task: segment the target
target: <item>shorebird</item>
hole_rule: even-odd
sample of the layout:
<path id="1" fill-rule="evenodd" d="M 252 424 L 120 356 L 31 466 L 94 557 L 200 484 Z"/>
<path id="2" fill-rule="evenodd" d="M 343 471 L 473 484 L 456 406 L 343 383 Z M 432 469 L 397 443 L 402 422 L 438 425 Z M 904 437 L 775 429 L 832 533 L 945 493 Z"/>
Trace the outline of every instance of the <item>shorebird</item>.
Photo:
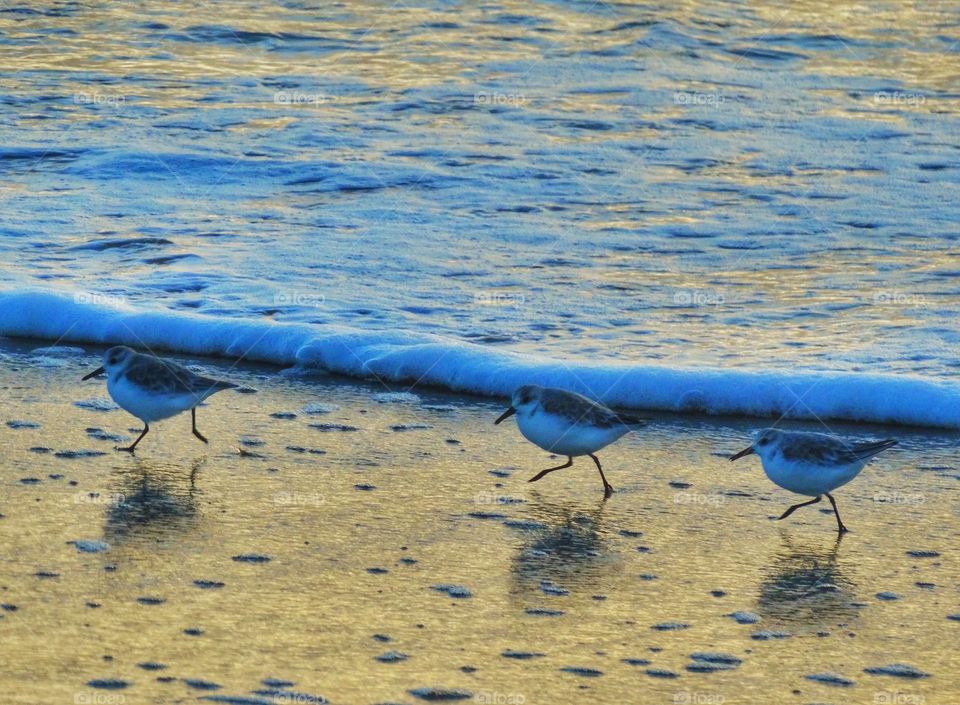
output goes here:
<path id="1" fill-rule="evenodd" d="M 224 389 L 237 388 L 236 384 L 200 376 L 180 365 L 154 356 L 137 352 L 127 346 L 115 346 L 105 352 L 102 366 L 83 377 L 83 381 L 107 373 L 107 389 L 112 399 L 122 408 L 144 422 L 144 428 L 139 437 L 129 446 L 115 449 L 132 453 L 149 430 L 149 423 L 171 417 L 189 409 L 192 415 L 192 433 L 204 443 L 209 442 L 196 428 L 196 406 L 213 394 Z"/>
<path id="2" fill-rule="evenodd" d="M 513 392 L 511 406 L 494 423 L 498 424 L 516 413 L 519 430 L 525 438 L 546 451 L 568 456 L 565 464 L 543 470 L 528 481 L 534 482 L 551 472 L 572 466 L 574 457 L 587 455 L 594 461 L 602 478 L 605 497 L 612 495 L 613 488 L 607 481 L 595 452 L 615 441 L 627 433 L 646 424 L 647 420 L 618 413 L 577 393 L 555 388 L 547 388 L 535 385 L 523 385 Z"/>
<path id="3" fill-rule="evenodd" d="M 794 493 L 813 497 L 812 500 L 791 506 L 777 520 L 785 519 L 798 508 L 820 502 L 823 495 L 829 499 L 837 519 L 838 533 L 842 535 L 848 531 L 840 517 L 836 502 L 830 492 L 855 478 L 873 456 L 897 444 L 894 439 L 866 442 L 851 442 L 821 433 L 790 431 L 769 428 L 755 432 L 753 444 L 731 457 L 731 462 L 753 453 L 760 456 L 763 469 L 768 478 L 777 485 Z"/>

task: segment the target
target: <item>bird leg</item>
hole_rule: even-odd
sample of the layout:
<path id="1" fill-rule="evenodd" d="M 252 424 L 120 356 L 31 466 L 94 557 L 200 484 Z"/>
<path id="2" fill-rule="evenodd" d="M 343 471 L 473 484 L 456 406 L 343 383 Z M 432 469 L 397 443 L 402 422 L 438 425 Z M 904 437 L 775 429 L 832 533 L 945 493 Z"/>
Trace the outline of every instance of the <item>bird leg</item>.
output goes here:
<path id="1" fill-rule="evenodd" d="M 540 479 L 547 474 L 556 470 L 563 469 L 572 466 L 573 462 L 572 456 L 568 456 L 568 461 L 564 464 L 559 466 L 546 469 L 540 472 L 527 482 L 534 482 Z"/>
<path id="2" fill-rule="evenodd" d="M 605 498 L 611 496 L 613 493 L 614 489 L 608 482 L 603 472 L 599 459 L 592 453 L 588 455 L 592 458 L 596 465 L 603 481 Z"/>
<path id="3" fill-rule="evenodd" d="M 119 451 L 123 451 L 131 453 L 131 454 L 135 452 L 135 449 L 138 444 L 147 433 L 149 430 L 149 426 L 145 421 L 145 426 L 139 437 L 129 446 L 125 447 L 116 447 L 115 449 Z"/>
<path id="4" fill-rule="evenodd" d="M 842 535 L 849 531 L 845 526 L 842 521 L 840 517 L 838 509 L 835 501 L 831 494 L 826 493 L 826 495 L 830 501 L 835 513 L 838 525 L 838 534 Z"/>
<path id="5" fill-rule="evenodd" d="M 801 507 L 806 506 L 820 502 L 822 498 L 821 496 L 817 496 L 812 500 L 794 505 L 787 509 L 778 519 L 779 520 L 785 519 L 793 513 L 797 509 Z"/>
<path id="6" fill-rule="evenodd" d="M 198 430 L 196 426 L 196 407 L 191 409 L 192 417 L 192 431 L 195 436 L 205 443 L 209 443 L 208 442 L 207 438 L 202 435 Z"/>

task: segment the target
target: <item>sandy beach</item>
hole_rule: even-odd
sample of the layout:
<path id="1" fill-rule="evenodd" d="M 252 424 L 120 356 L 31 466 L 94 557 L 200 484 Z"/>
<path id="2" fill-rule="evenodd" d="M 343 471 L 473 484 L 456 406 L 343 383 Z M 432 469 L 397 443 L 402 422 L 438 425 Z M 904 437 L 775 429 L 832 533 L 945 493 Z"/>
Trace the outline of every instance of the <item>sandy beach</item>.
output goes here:
<path id="1" fill-rule="evenodd" d="M 176 359 L 244 386 L 212 397 L 198 412 L 198 426 L 211 441 L 207 446 L 190 435 L 188 414 L 156 424 L 133 457 L 112 448 L 140 430 L 139 422 L 108 404 L 103 380 L 78 381 L 99 363 L 100 348 L 38 350 L 46 342 L 3 340 L 3 465 L 0 540 L 5 548 L 0 619 L 4 703 L 409 703 L 460 699 L 483 703 L 949 703 L 960 686 L 956 643 L 960 621 L 958 566 L 949 556 L 957 543 L 955 434 L 853 426 L 836 429 L 857 437 L 897 436 L 902 442 L 836 494 L 850 533 L 838 543 L 832 515 L 806 507 L 784 522 L 770 521 L 797 498 L 769 484 L 756 461 L 728 462 L 760 420 L 654 416 L 651 425 L 600 453 L 616 493 L 607 501 L 589 460 L 530 485 L 526 480 L 552 460 L 521 438 L 514 424 L 492 425 L 506 402 L 406 389 L 203 359 Z"/>

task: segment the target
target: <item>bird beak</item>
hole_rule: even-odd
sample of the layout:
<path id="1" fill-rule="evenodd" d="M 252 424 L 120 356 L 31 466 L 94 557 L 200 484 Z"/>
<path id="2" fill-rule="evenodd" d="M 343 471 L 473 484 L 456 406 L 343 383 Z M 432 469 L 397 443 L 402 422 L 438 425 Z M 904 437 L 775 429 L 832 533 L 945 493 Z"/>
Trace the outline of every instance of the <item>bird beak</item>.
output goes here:
<path id="1" fill-rule="evenodd" d="M 730 461 L 734 461 L 747 455 L 755 453 L 753 446 L 750 446 L 730 457 Z"/>
<path id="2" fill-rule="evenodd" d="M 101 366 L 92 372 L 84 376 L 81 381 L 85 381 L 98 376 L 105 373 L 105 367 Z"/>
<path id="3" fill-rule="evenodd" d="M 503 421 L 516 413 L 516 408 L 510 407 L 495 421 L 495 425 L 499 424 Z"/>

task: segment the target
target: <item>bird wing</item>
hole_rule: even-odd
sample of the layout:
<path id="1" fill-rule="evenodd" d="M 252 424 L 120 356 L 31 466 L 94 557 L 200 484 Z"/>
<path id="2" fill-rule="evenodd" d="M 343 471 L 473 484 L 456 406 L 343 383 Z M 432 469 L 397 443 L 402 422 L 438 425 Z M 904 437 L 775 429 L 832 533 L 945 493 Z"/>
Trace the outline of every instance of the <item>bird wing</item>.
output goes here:
<path id="1" fill-rule="evenodd" d="M 547 394 L 540 400 L 546 412 L 576 418 L 578 423 L 591 425 L 601 428 L 611 428 L 617 426 L 644 425 L 647 421 L 630 415 L 618 414 L 610 409 L 581 395 L 571 392 L 564 392 L 564 394 Z"/>
<path id="2" fill-rule="evenodd" d="M 154 356 L 140 354 L 132 360 L 125 371 L 127 378 L 135 384 L 155 393 L 162 394 L 192 394 L 203 397 L 223 389 L 234 388 L 235 384 L 201 376 L 176 363 L 158 358 Z"/>
<path id="3" fill-rule="evenodd" d="M 886 439 L 881 441 L 861 443 L 854 444 L 851 449 L 851 453 L 861 460 L 869 458 L 891 447 L 895 446 L 898 442 L 893 439 Z"/>
<path id="4" fill-rule="evenodd" d="M 236 388 L 240 385 L 230 382 L 209 378 L 194 374 L 189 383 L 193 392 L 200 394 L 204 394 L 207 396 L 221 390 Z"/>
<path id="5" fill-rule="evenodd" d="M 617 416 L 623 425 L 632 426 L 644 426 L 649 423 L 649 419 L 645 419 L 632 414 L 616 413 Z"/>
<path id="6" fill-rule="evenodd" d="M 785 443 L 782 448 L 783 457 L 787 460 L 793 460 L 822 465 L 847 465 L 865 460 L 898 443 L 891 439 L 876 442 L 852 443 L 823 434 L 809 434 L 791 438 L 792 442 Z"/>

